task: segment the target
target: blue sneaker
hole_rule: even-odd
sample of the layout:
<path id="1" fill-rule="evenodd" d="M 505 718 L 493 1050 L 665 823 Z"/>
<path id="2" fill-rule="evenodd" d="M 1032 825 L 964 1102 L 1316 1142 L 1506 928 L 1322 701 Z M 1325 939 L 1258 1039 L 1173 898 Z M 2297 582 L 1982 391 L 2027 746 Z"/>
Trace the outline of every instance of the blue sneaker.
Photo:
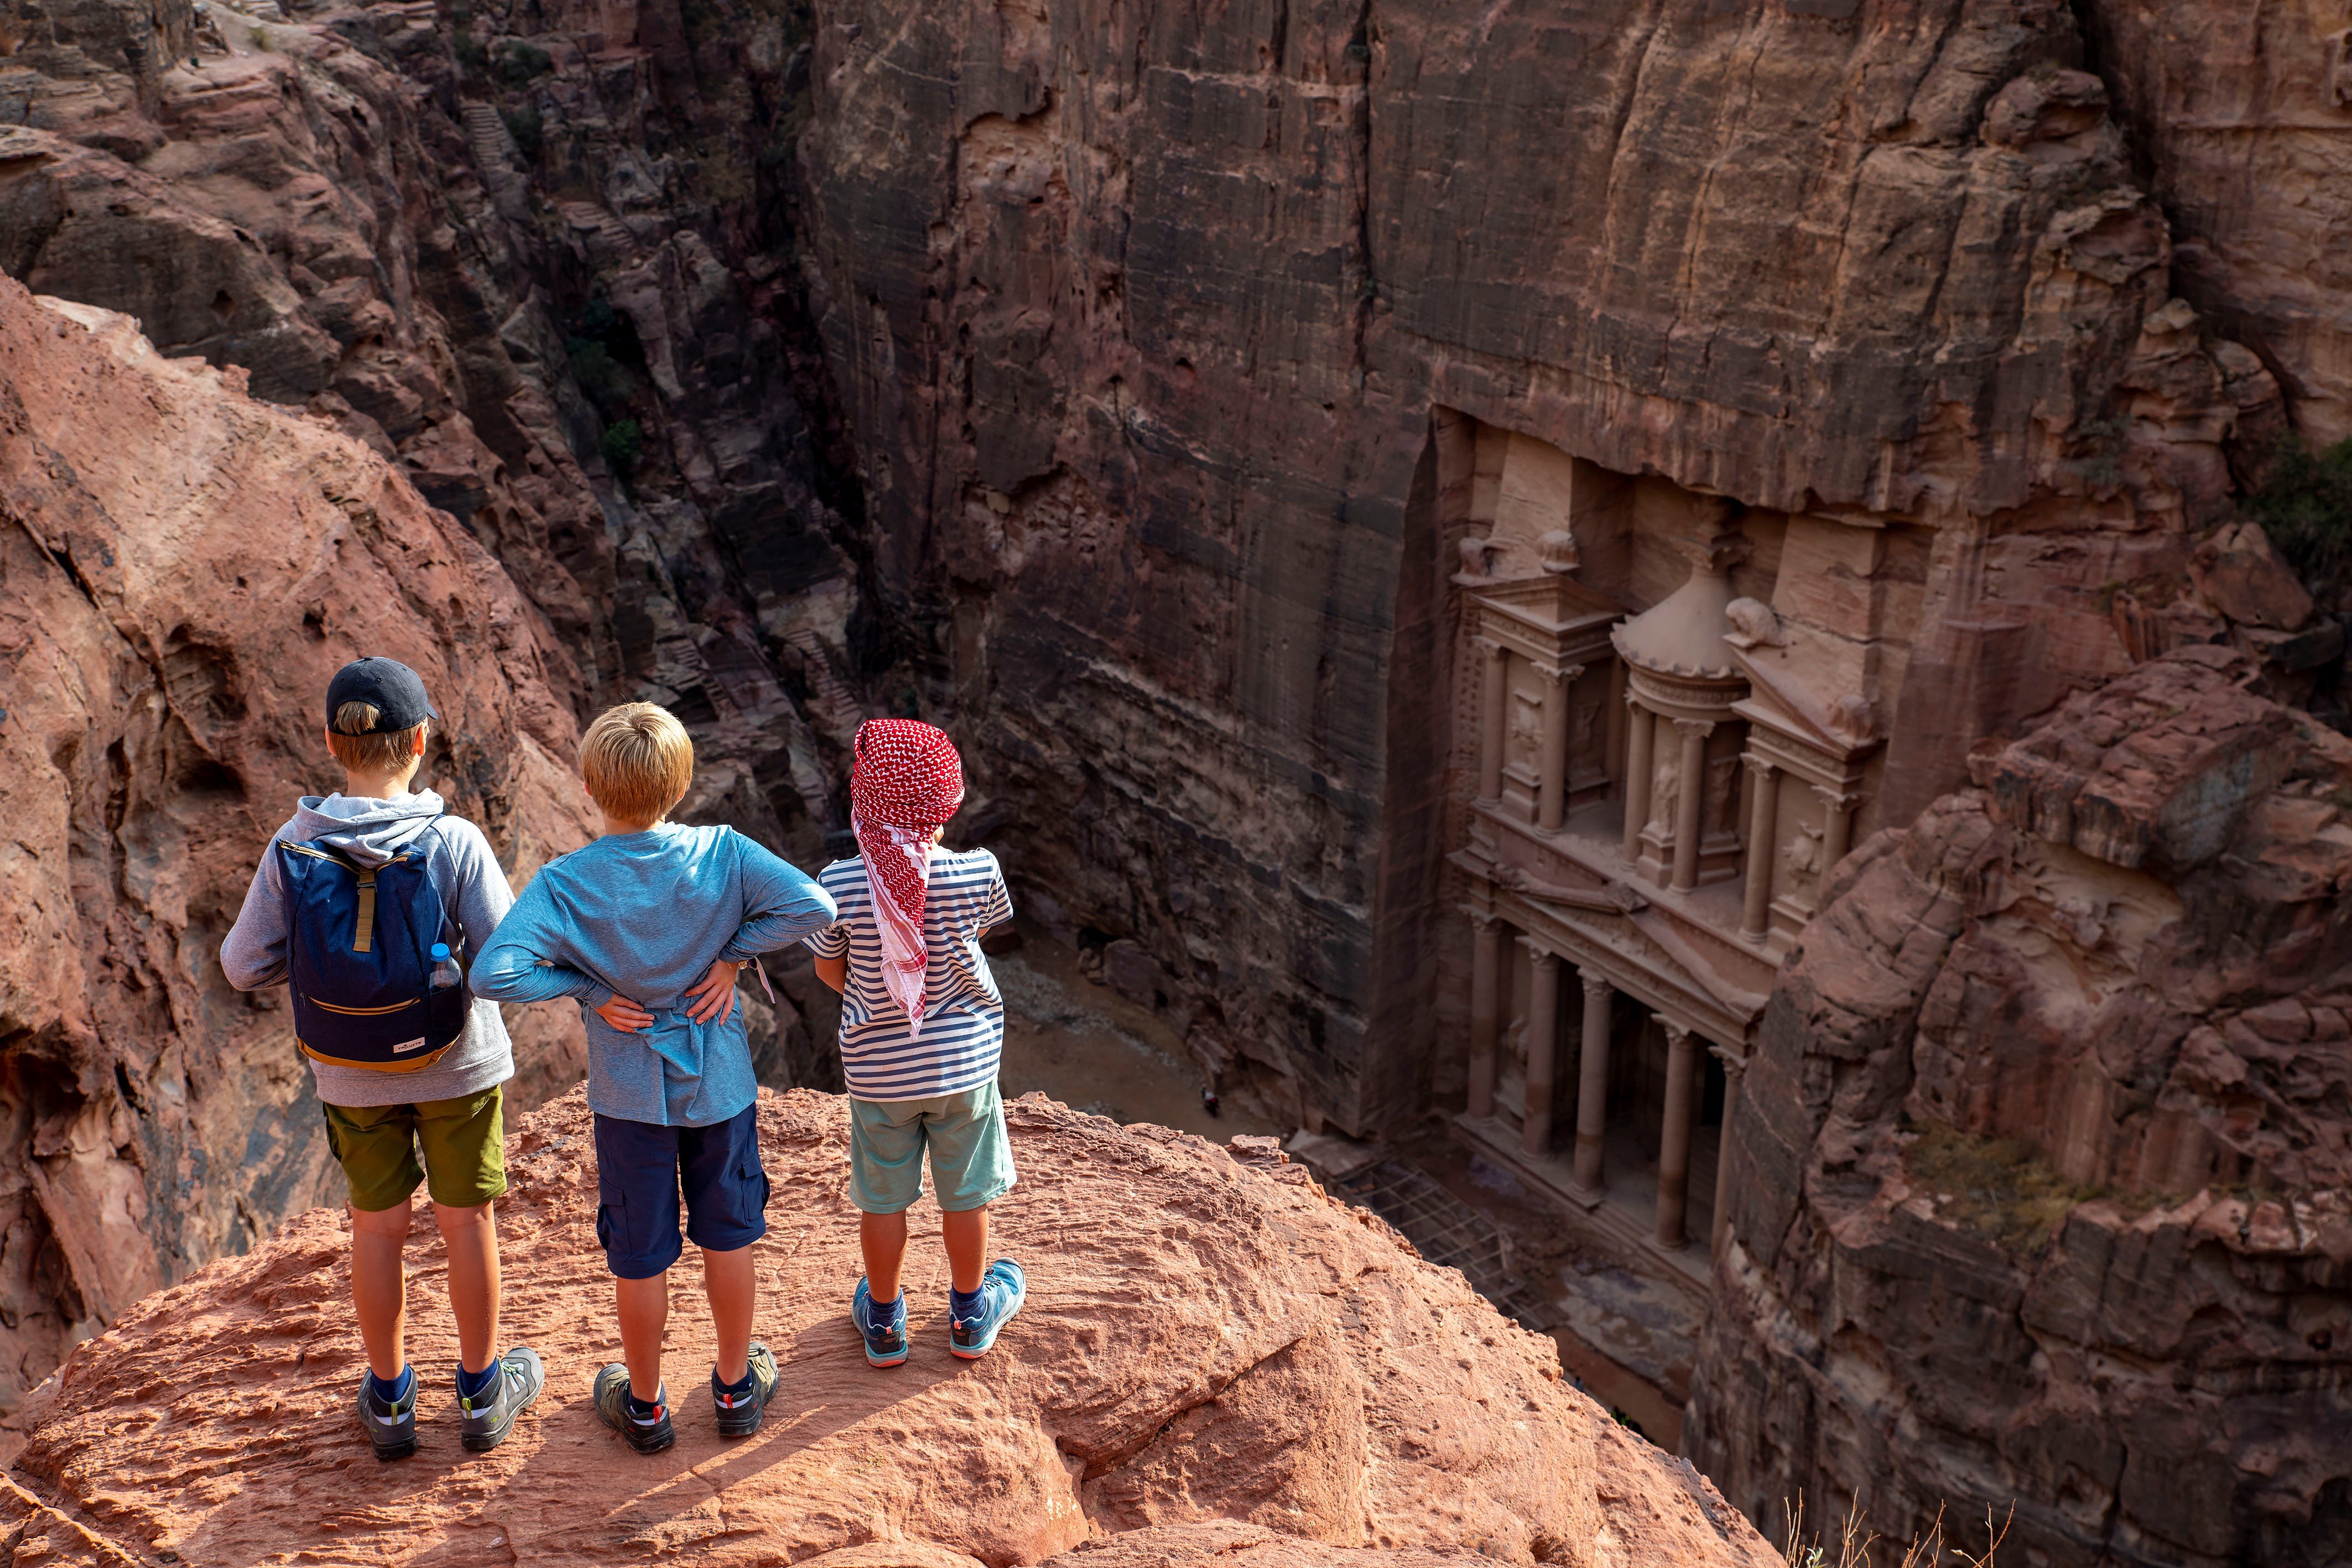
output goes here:
<path id="1" fill-rule="evenodd" d="M 999 1259 L 989 1267 L 981 1284 L 979 1311 L 971 1318 L 950 1317 L 950 1351 L 962 1359 L 976 1359 L 992 1348 L 1002 1327 L 1019 1312 L 1025 1299 L 1025 1277 L 1020 1266 L 1009 1259 Z"/>
<path id="2" fill-rule="evenodd" d="M 871 1297 L 866 1280 L 861 1278 L 854 1295 L 852 1315 L 863 1341 L 866 1357 L 873 1367 L 891 1367 L 904 1363 L 909 1353 L 909 1339 L 907 1330 L 903 1287 L 894 1311 L 886 1318 L 880 1317 Z"/>

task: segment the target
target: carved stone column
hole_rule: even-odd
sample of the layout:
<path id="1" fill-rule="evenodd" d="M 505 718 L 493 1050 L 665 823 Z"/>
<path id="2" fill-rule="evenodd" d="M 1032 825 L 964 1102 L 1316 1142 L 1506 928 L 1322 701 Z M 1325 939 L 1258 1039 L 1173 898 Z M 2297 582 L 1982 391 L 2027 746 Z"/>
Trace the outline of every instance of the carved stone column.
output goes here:
<path id="1" fill-rule="evenodd" d="M 1743 759 L 1754 777 L 1747 858 L 1741 936 L 1747 941 L 1761 944 L 1769 934 L 1774 866 L 1776 862 L 1780 769 L 1768 759 L 1751 753 Z"/>
<path id="2" fill-rule="evenodd" d="M 1554 1089 L 1560 959 L 1558 955 L 1529 944 L 1531 978 L 1526 1051 L 1525 1102 L 1523 1106 L 1522 1147 L 1528 1155 L 1544 1159 L 1549 1153 Z"/>
<path id="3" fill-rule="evenodd" d="M 1745 1056 L 1723 1047 L 1711 1045 L 1710 1051 L 1722 1062 L 1726 1076 L 1726 1089 L 1720 1133 L 1710 1242 L 1711 1255 L 1719 1255 L 1728 1234 L 1734 1117 L 1739 1100 L 1747 1061 Z"/>
<path id="4" fill-rule="evenodd" d="M 1655 1242 L 1663 1250 L 1679 1249 L 1685 1242 L 1685 1218 L 1693 1102 L 1693 1077 L 1697 1051 L 1689 1030 L 1662 1019 L 1667 1038 L 1668 1056 L 1657 1189 Z"/>
<path id="5" fill-rule="evenodd" d="M 1706 779 L 1704 747 L 1715 726 L 1709 721 L 1677 719 L 1672 722 L 1680 738 L 1680 764 L 1671 886 L 1677 891 L 1688 891 L 1696 886 L 1699 859 Z"/>
<path id="6" fill-rule="evenodd" d="M 1596 1199 L 1605 1188 L 1603 1160 L 1612 985 L 1598 969 L 1580 969 L 1584 1002 L 1580 1043 L 1580 1068 L 1574 1163 L 1574 1184 L 1588 1198 Z"/>
<path id="7" fill-rule="evenodd" d="M 1479 738 L 1479 799 L 1489 803 L 1501 798 L 1507 681 L 1507 650 L 1497 642 L 1483 638 L 1478 641 L 1486 654 Z"/>
<path id="8" fill-rule="evenodd" d="M 1629 865 L 1639 862 L 1641 834 L 1650 813 L 1654 770 L 1654 747 L 1656 715 L 1628 695 L 1629 723 L 1626 771 L 1625 809 L 1622 853 Z"/>
<path id="9" fill-rule="evenodd" d="M 1562 824 L 1570 764 L 1568 742 L 1570 728 L 1569 698 L 1573 683 L 1583 674 L 1580 666 L 1567 666 L 1557 672 L 1546 672 L 1547 684 L 1543 714 L 1543 747 L 1540 761 L 1538 827 L 1546 832 L 1557 832 Z"/>
<path id="10" fill-rule="evenodd" d="M 1475 1118 L 1493 1115 L 1501 964 L 1500 921 L 1491 914 L 1473 911 L 1474 942 L 1470 1007 L 1470 1043 L 1468 1065 L 1468 1112 Z"/>
<path id="11" fill-rule="evenodd" d="M 1824 889 L 1832 873 L 1849 848 L 1852 809 L 1861 798 L 1814 785 L 1813 791 L 1824 805 L 1821 880 Z"/>

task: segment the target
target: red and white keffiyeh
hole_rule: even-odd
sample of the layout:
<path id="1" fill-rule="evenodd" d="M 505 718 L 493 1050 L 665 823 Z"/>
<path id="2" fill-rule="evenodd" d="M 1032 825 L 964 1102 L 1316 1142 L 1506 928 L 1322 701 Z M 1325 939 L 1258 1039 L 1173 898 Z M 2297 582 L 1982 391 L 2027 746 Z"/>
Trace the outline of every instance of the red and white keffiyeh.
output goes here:
<path id="1" fill-rule="evenodd" d="M 924 1016 L 927 947 L 923 926 L 934 832 L 953 816 L 965 794 L 960 758 L 949 737 L 934 727 L 912 720 L 870 719 L 856 734 L 851 787 L 853 828 L 865 862 L 882 946 L 886 990 L 909 1017 L 909 1039 L 919 1039 Z"/>

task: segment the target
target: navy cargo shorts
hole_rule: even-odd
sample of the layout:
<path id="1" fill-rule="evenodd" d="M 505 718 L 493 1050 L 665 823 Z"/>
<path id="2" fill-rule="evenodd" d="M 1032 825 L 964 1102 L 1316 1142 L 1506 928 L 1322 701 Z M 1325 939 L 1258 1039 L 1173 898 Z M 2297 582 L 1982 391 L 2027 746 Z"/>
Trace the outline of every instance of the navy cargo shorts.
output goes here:
<path id="1" fill-rule="evenodd" d="M 705 1249 L 729 1252 L 764 1237 L 770 1185 L 760 1159 L 756 1103 L 726 1122 L 701 1128 L 652 1124 L 598 1114 L 593 1118 L 599 1191 L 596 1232 L 613 1274 L 625 1280 L 657 1277 L 677 1261 L 683 1249 L 679 1227 L 681 1185 L 687 1216 L 685 1236 Z"/>

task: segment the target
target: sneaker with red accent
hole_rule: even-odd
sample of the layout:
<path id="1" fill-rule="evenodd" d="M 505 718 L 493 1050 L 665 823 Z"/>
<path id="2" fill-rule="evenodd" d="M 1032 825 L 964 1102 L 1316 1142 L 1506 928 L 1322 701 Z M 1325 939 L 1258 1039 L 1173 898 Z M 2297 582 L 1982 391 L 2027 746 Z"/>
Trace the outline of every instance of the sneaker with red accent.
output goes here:
<path id="1" fill-rule="evenodd" d="M 597 1374 L 593 1388 L 593 1400 L 599 1418 L 623 1435 L 632 1448 L 642 1454 L 659 1453 L 675 1443 L 675 1432 L 664 1392 L 656 1392 L 653 1416 L 646 1416 L 632 1408 L 630 1379 L 625 1364 L 609 1364 Z"/>
<path id="2" fill-rule="evenodd" d="M 757 1431 L 762 1422 L 765 1406 L 780 1381 L 780 1371 L 772 1353 L 761 1342 L 753 1341 L 748 1348 L 746 1386 L 730 1386 L 721 1383 L 715 1366 L 710 1376 L 718 1431 L 723 1437 L 746 1437 Z"/>

